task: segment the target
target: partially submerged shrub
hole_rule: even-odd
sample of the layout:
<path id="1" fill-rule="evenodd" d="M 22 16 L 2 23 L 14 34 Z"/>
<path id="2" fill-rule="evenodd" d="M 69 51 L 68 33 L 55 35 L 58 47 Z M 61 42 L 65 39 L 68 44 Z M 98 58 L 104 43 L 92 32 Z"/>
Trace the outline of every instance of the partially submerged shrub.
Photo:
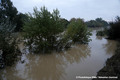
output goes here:
<path id="1" fill-rule="evenodd" d="M 27 43 L 32 50 L 36 52 L 41 52 L 45 53 L 46 52 L 50 52 L 52 50 L 56 49 L 58 45 L 56 44 L 58 43 L 60 39 L 59 39 L 60 37 L 59 36 L 62 31 L 63 33 L 63 26 L 61 26 L 59 11 L 57 9 L 52 11 L 54 12 L 52 13 L 51 13 L 44 7 L 42 7 L 39 12 L 36 7 L 35 9 L 34 7 L 34 12 L 32 15 L 31 13 L 27 14 L 28 16 L 28 20 L 29 18 L 28 22 L 26 22 L 23 29 L 24 33 L 24 36 L 26 40 L 27 38 Z"/>
<path id="2" fill-rule="evenodd" d="M 11 22 L 11 25 L 9 21 L 6 21 L 6 23 L 1 23 L 0 26 L 0 46 L 1 56 L 0 54 L 1 57 L 0 62 L 0 66 L 1 68 L 5 66 L 6 65 L 10 66 L 11 65 L 16 61 L 18 53 L 16 52 L 18 51 L 16 45 L 15 39 L 12 37 L 11 33 L 14 29 L 13 30 L 14 26 L 14 24 L 13 26 Z"/>
<path id="3" fill-rule="evenodd" d="M 82 19 L 78 18 L 79 19 L 72 19 L 70 23 L 67 28 L 67 29 L 65 33 L 65 38 L 68 39 L 73 40 L 73 42 L 86 43 L 87 43 L 91 40 L 90 37 L 91 34 L 86 25 Z"/>
<path id="4" fill-rule="evenodd" d="M 57 10 L 53 10 L 53 13 L 51 13 L 44 7 L 42 7 L 39 12 L 36 7 L 35 9 L 34 7 L 34 10 L 33 14 L 29 13 L 28 15 L 27 13 L 28 19 L 28 20 L 25 24 L 23 29 L 24 33 L 24 38 L 26 39 L 26 43 L 29 47 L 29 49 L 37 53 L 39 52 L 46 53 L 46 52 L 48 53 L 54 50 L 62 50 L 64 48 L 69 48 L 71 44 L 73 40 L 73 42 L 77 42 L 86 43 L 90 41 L 90 39 L 89 38 L 91 33 L 88 30 L 83 20 L 79 19 L 72 20 L 70 21 L 71 23 L 67 26 L 66 30 L 63 25 L 62 23 L 61 25 L 61 19 L 59 13 L 60 12 L 56 9 Z"/>
<path id="5" fill-rule="evenodd" d="M 105 32 L 103 31 L 97 31 L 96 37 L 97 36 L 104 36 L 105 34 Z"/>

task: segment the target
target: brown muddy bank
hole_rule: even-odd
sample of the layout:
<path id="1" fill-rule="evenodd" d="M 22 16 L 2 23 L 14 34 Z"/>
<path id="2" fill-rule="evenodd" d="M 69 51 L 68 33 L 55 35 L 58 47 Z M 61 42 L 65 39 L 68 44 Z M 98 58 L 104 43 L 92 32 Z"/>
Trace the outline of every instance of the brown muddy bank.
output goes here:
<path id="1" fill-rule="evenodd" d="M 107 65 L 103 67 L 97 74 L 97 76 L 108 77 L 116 77 L 118 78 L 113 78 L 109 79 L 111 78 L 108 78 L 104 79 L 106 78 L 100 79 L 101 78 L 93 79 L 94 80 L 120 80 L 120 41 L 117 46 L 117 48 L 115 52 L 115 56 L 114 54 L 111 58 L 107 59 L 106 64 Z"/>

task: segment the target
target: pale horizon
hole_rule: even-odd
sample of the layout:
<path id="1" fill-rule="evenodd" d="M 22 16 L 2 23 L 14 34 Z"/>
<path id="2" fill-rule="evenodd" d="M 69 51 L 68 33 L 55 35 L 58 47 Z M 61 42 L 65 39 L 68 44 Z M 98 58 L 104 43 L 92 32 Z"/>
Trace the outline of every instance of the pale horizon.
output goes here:
<path id="1" fill-rule="evenodd" d="M 16 7 L 18 11 L 24 13 L 33 12 L 33 7 L 35 7 L 39 8 L 43 6 L 46 6 L 49 11 L 53 11 L 52 10 L 57 8 L 60 12 L 61 17 L 66 19 L 69 20 L 74 17 L 75 18 L 82 18 L 86 21 L 91 20 L 95 20 L 93 19 L 100 18 L 100 17 L 104 20 L 108 21 L 112 21 L 114 20 L 116 16 L 120 16 L 120 9 L 119 11 L 120 5 L 120 0 L 59 0 L 61 1 L 55 0 L 10 0 L 12 1 L 14 6 Z"/>

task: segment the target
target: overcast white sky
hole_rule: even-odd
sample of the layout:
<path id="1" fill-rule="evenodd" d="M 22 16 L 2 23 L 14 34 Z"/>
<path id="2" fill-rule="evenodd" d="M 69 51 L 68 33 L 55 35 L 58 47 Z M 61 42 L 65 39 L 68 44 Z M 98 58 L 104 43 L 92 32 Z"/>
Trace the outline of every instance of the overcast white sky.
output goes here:
<path id="1" fill-rule="evenodd" d="M 54 9 L 58 8 L 58 9 L 60 12 L 60 14 L 62 18 L 65 18 L 69 20 L 74 17 L 77 18 L 84 18 L 85 22 L 87 20 L 94 19 L 98 17 L 102 17 L 105 20 L 110 21 L 114 20 L 114 17 L 118 15 L 120 16 L 120 0 L 11 0 L 13 3 L 16 8 L 17 6 L 18 11 L 21 12 L 25 13 L 29 12 L 33 12 L 33 7 L 35 7 L 35 6 L 39 8 L 42 6 L 46 6 L 50 12 L 51 11 Z"/>

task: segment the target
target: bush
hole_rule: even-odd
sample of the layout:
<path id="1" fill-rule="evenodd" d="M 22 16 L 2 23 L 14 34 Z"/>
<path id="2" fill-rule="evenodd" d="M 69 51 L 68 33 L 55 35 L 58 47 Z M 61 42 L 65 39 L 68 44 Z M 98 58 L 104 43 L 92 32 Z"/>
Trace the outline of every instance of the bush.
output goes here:
<path id="1" fill-rule="evenodd" d="M 110 22 L 110 28 L 108 30 L 108 38 L 111 39 L 120 39 L 120 17 L 116 17 L 115 21 L 114 22 Z"/>
<path id="2" fill-rule="evenodd" d="M 97 36 L 104 36 L 105 35 L 105 31 L 97 31 L 96 37 Z"/>
<path id="3" fill-rule="evenodd" d="M 87 43 L 91 40 L 89 39 L 91 34 L 90 31 L 88 31 L 87 27 L 82 19 L 78 18 L 79 19 L 73 19 L 69 22 L 71 23 L 69 24 L 65 33 L 65 38 L 71 40 L 73 40 L 73 42 L 86 43 Z"/>
<path id="4" fill-rule="evenodd" d="M 23 29 L 24 33 L 24 38 L 27 40 L 26 43 L 29 47 L 30 50 L 37 53 L 40 52 L 44 53 L 48 53 L 52 51 L 53 50 L 62 50 L 64 48 L 69 48 L 71 46 L 72 40 L 73 42 L 77 42 L 86 43 L 90 41 L 90 39 L 89 38 L 91 33 L 88 30 L 83 20 L 79 19 L 71 20 L 69 26 L 68 23 L 68 22 L 63 25 L 62 23 L 61 25 L 61 19 L 59 13 L 60 12 L 56 9 L 57 10 L 53 10 L 53 13 L 51 13 L 44 7 L 42 7 L 39 12 L 36 7 L 35 9 L 34 7 L 34 11 L 32 15 L 31 13 L 27 14 L 28 18 L 28 22 L 26 22 Z M 65 28 L 66 25 L 68 25 L 67 28 Z"/>
<path id="5" fill-rule="evenodd" d="M 15 60 L 16 61 L 18 53 L 17 50 L 18 52 L 16 45 L 15 39 L 12 37 L 11 33 L 14 29 L 13 30 L 14 25 L 13 25 L 8 21 L 5 22 L 7 23 L 1 23 L 0 26 L 0 57 L 1 55 L 0 60 L 0 68 L 2 68 L 6 65 L 9 66 L 13 64 L 14 64 Z"/>
<path id="6" fill-rule="evenodd" d="M 59 11 L 56 9 L 55 11 L 54 9 L 52 13 L 51 13 L 46 9 L 48 8 L 42 7 L 39 12 L 36 7 L 35 9 L 34 7 L 34 11 L 33 14 L 29 13 L 28 15 L 27 13 L 28 18 L 28 22 L 26 22 L 23 29 L 24 33 L 24 35 L 25 39 L 29 40 L 26 42 L 30 49 L 31 49 L 35 52 L 40 52 L 44 53 L 47 52 L 51 52 L 51 50 L 53 50 L 57 48 L 57 45 L 56 45 L 59 41 L 59 35 L 62 31 L 63 33 L 63 26 L 61 26 Z"/>

